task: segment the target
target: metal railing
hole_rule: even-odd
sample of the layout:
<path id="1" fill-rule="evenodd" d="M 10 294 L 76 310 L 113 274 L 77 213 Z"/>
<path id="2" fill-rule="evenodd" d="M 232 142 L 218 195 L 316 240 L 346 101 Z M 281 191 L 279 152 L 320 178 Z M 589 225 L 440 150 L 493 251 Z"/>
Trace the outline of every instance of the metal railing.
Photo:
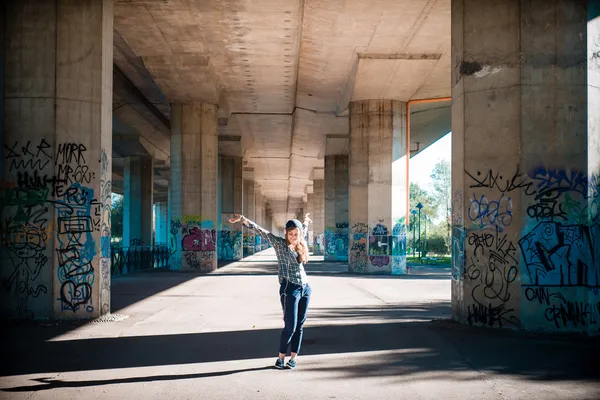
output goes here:
<path id="1" fill-rule="evenodd" d="M 133 246 L 127 247 L 115 246 L 111 246 L 111 273 L 114 275 L 120 275 L 157 268 L 165 268 L 169 266 L 170 249 L 167 245 L 159 245 L 153 246 Z"/>

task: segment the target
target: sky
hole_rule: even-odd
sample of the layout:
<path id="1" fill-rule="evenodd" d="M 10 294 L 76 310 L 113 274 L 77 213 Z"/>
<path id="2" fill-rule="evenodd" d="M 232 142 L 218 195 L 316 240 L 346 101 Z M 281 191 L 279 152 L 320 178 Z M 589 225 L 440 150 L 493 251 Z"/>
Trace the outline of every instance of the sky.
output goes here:
<path id="1" fill-rule="evenodd" d="M 435 165 L 438 161 L 443 160 L 451 161 L 451 132 L 447 134 L 414 157 L 410 161 L 409 171 L 410 177 L 410 182 L 418 183 L 423 188 L 429 190 L 433 190 L 431 177 L 430 176 Z"/>

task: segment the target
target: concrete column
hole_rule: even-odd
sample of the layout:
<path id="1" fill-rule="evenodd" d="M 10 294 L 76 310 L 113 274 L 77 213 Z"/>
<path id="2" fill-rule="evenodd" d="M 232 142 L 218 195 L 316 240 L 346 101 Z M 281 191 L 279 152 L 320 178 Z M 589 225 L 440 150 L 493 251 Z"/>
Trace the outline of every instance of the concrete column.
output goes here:
<path id="1" fill-rule="evenodd" d="M 452 0 L 452 70 L 453 234 L 452 302 L 454 318 L 469 324 L 542 330 L 598 332 L 600 325 L 597 309 L 600 299 L 600 229 L 591 205 L 598 200 L 600 105 L 599 87 L 600 65 L 594 55 L 599 51 L 598 8 L 592 17 L 592 2 L 567 1 L 550 3 L 541 1 L 488 3 Z"/>
<path id="2" fill-rule="evenodd" d="M 313 197 L 314 215 L 312 218 L 314 223 L 313 226 L 314 233 L 313 240 L 313 255 L 324 255 L 325 253 L 324 235 L 325 227 L 325 222 L 324 218 L 325 212 L 324 208 L 325 204 L 325 183 L 324 179 L 315 179 L 313 182 Z"/>
<path id="3" fill-rule="evenodd" d="M 401 102 L 389 100 L 367 100 L 352 102 L 350 106 L 350 224 L 350 252 L 349 267 L 352 272 L 371 273 L 406 274 L 406 237 L 405 212 L 406 208 L 406 104 Z"/>
<path id="4" fill-rule="evenodd" d="M 258 186 L 255 190 L 255 221 L 259 226 L 264 226 L 264 198 L 260 192 Z M 259 252 L 263 250 L 260 236 L 255 234 L 255 253 Z"/>
<path id="5" fill-rule="evenodd" d="M 23 0 L 6 7 L 3 17 L 4 42 L 3 71 L 3 144 L 0 229 L 4 238 L 0 256 L 1 312 L 3 317 L 25 319 L 97 317 L 110 312 L 110 217 L 111 213 L 113 1 L 54 1 L 50 2 Z"/>
<path id="6" fill-rule="evenodd" d="M 256 221 L 255 212 L 255 184 L 253 180 L 246 179 L 243 182 L 244 191 L 243 196 L 243 201 L 244 205 L 243 210 L 243 214 L 252 221 Z M 244 257 L 255 253 L 255 238 L 254 231 L 244 227 L 243 239 L 244 249 Z"/>
<path id="7" fill-rule="evenodd" d="M 153 217 L 152 219 L 153 211 L 153 159 L 149 156 L 133 156 L 125 158 L 124 173 L 124 210 L 123 233 L 123 246 L 140 246 L 138 245 L 151 246 L 153 243 Z"/>
<path id="8" fill-rule="evenodd" d="M 155 244 L 167 245 L 169 240 L 168 234 L 169 230 L 168 207 L 168 202 L 156 202 L 155 205 L 155 217 L 156 221 L 155 232 Z"/>
<path id="9" fill-rule="evenodd" d="M 325 260 L 338 261 L 348 261 L 348 185 L 348 155 L 327 155 L 325 159 L 325 230 L 324 234 L 325 244 Z"/>
<path id="10" fill-rule="evenodd" d="M 306 213 L 310 213 L 310 218 L 314 220 L 314 214 L 313 197 L 315 196 L 311 193 L 307 194 Z M 314 224 L 309 224 L 308 231 L 308 239 L 307 243 L 310 251 L 313 251 L 313 244 L 314 228 Z M 312 186 L 311 189 L 312 191 Z"/>
<path id="11" fill-rule="evenodd" d="M 172 104 L 171 139 L 171 180 L 169 186 L 169 212 L 171 244 L 171 269 L 186 270 L 196 269 L 204 272 L 215 270 L 217 266 L 217 180 L 218 154 L 216 105 L 203 103 Z"/>
<path id="12" fill-rule="evenodd" d="M 243 180 L 242 173 L 243 169 L 241 157 L 225 156 L 219 156 L 219 173 L 221 196 L 221 223 L 219 233 L 219 260 L 231 261 L 234 260 L 241 260 L 243 256 L 243 245 L 242 224 L 238 223 L 233 225 L 226 220 L 234 215 L 234 213 L 243 214 Z"/>

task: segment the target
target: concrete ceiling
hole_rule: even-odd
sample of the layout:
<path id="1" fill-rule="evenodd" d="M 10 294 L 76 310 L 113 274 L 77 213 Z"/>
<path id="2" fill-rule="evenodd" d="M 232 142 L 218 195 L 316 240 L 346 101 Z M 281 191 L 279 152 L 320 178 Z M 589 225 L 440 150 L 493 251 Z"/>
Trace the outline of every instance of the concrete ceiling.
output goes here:
<path id="1" fill-rule="evenodd" d="M 450 96 L 450 0 L 393 0 L 367 2 L 359 0 L 118 0 L 115 4 L 115 64 L 146 100 L 143 104 L 154 111 L 148 116 L 132 105 L 135 101 L 121 101 L 119 120 L 132 120 L 145 140 L 143 148 L 157 153 L 167 168 L 170 155 L 164 146 L 165 135 L 161 117 L 170 118 L 169 103 L 195 101 L 219 104 L 219 154 L 244 156 L 245 176 L 253 176 L 268 201 L 275 220 L 280 226 L 301 207 L 313 180 L 322 176 L 325 154 L 345 154 L 348 150 L 348 103 L 353 100 L 385 98 L 403 101 Z M 413 107 L 411 142 L 420 141 L 420 150 L 450 130 L 449 105 L 430 103 Z M 136 119 L 139 115 L 150 120 L 145 127 Z M 161 172 L 162 180 L 168 179 L 168 169 Z"/>

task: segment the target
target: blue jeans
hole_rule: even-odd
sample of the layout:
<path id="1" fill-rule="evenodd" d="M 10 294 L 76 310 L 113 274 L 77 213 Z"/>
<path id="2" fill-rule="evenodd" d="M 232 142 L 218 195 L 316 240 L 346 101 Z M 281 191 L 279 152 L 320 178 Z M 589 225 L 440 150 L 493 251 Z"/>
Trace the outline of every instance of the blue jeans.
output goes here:
<path id="1" fill-rule="evenodd" d="M 303 326 L 306 320 L 307 311 L 312 291 L 310 286 L 306 284 L 302 286 L 283 280 L 279 292 L 284 315 L 284 328 L 281 333 L 279 353 L 287 353 L 287 349 L 291 344 L 291 352 L 295 353 L 299 353 L 303 332 Z"/>

